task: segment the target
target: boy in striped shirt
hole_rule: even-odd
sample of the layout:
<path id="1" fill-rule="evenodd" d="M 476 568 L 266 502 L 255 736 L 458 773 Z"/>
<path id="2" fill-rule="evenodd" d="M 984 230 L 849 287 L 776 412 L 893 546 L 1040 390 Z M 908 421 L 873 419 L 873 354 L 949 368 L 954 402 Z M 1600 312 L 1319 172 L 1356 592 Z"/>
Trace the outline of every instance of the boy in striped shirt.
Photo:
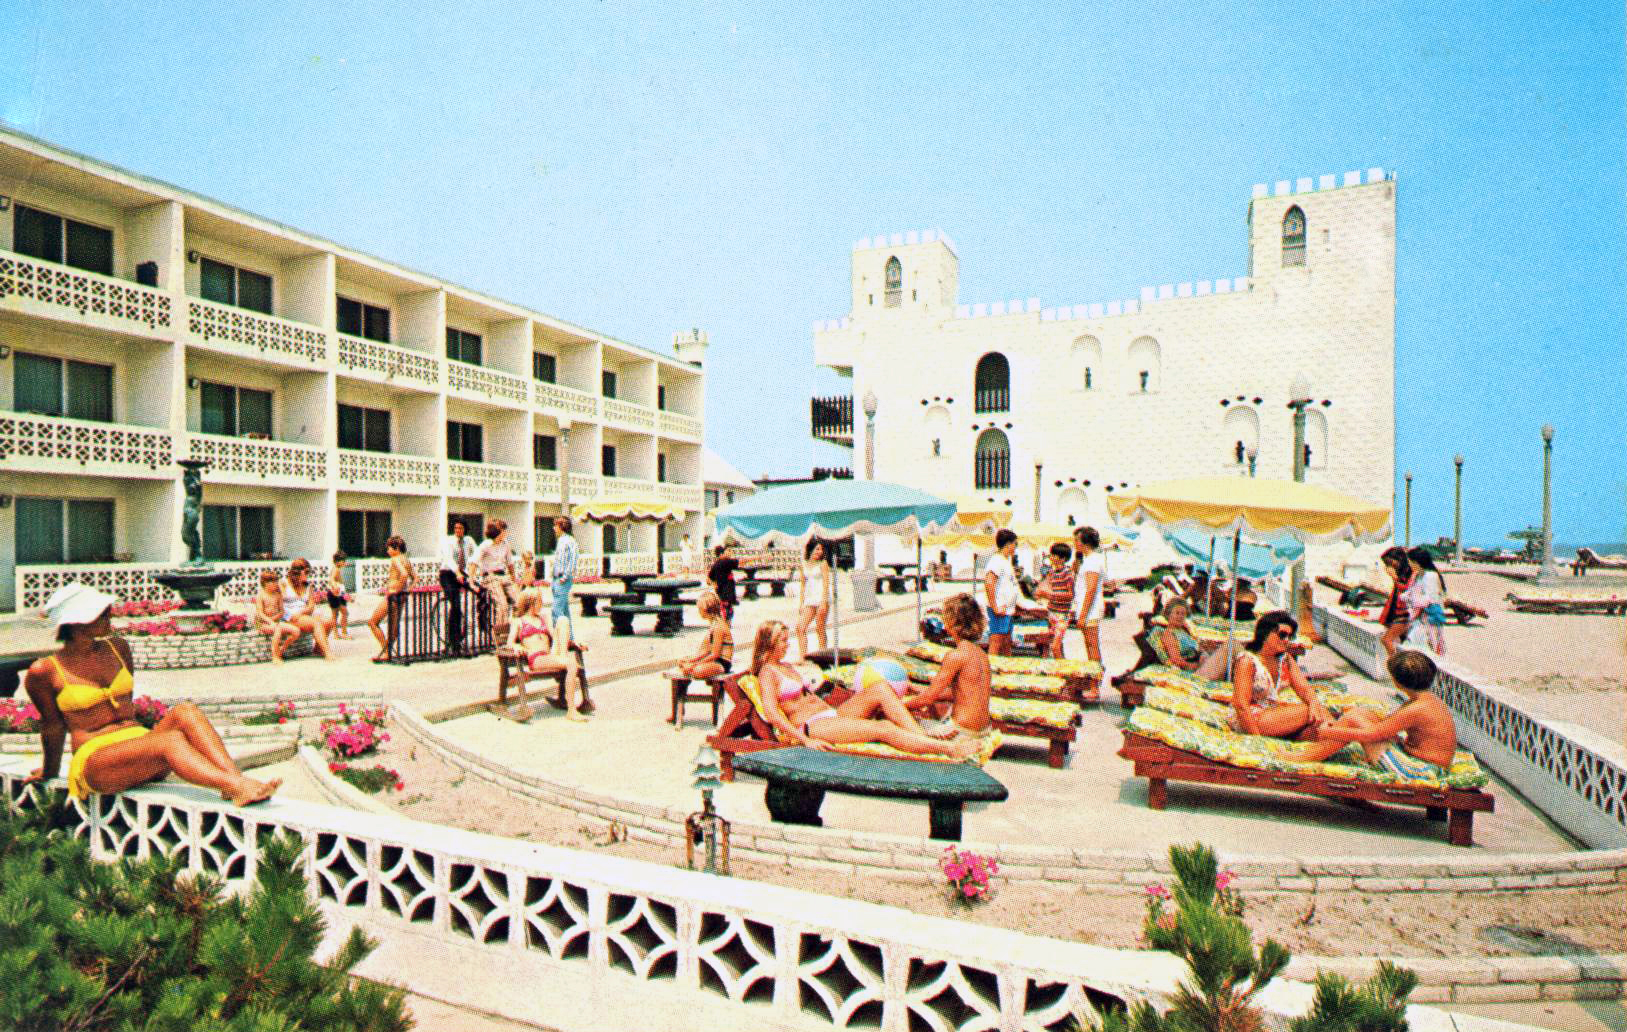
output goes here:
<path id="1" fill-rule="evenodd" d="M 1046 602 L 1049 617 L 1050 637 L 1048 653 L 1051 658 L 1063 658 L 1063 642 L 1068 625 L 1074 594 L 1074 573 L 1071 567 L 1072 549 L 1067 543 L 1057 542 L 1050 547 L 1050 564 L 1043 581 L 1035 591 L 1036 596 Z"/>

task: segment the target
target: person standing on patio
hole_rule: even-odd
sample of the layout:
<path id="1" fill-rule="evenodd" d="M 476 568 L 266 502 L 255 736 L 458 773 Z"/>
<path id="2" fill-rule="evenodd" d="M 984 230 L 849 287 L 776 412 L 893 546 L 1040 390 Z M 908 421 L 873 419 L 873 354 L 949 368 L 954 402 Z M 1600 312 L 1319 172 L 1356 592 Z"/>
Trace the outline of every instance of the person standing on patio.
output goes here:
<path id="1" fill-rule="evenodd" d="M 555 516 L 554 525 L 556 537 L 551 583 L 552 591 L 551 615 L 556 624 L 561 620 L 569 620 L 569 605 L 579 553 L 577 544 L 572 533 L 572 521 L 568 515 Z"/>
<path id="2" fill-rule="evenodd" d="M 1099 625 L 1105 614 L 1105 563 L 1098 550 L 1100 543 L 1099 533 L 1092 527 L 1086 526 L 1075 529 L 1074 538 L 1079 556 L 1074 595 L 1074 611 L 1085 642 L 1087 658 L 1095 663 L 1101 663 Z"/>
<path id="3" fill-rule="evenodd" d="M 443 541 L 439 557 L 440 562 L 439 581 L 448 606 L 447 629 L 447 642 L 449 650 L 455 654 L 464 651 L 464 626 L 462 604 L 462 595 L 468 584 L 468 575 L 475 548 L 468 540 L 464 523 L 456 519 L 452 525 L 452 534 Z"/>
<path id="4" fill-rule="evenodd" d="M 1006 656 L 1011 654 L 1011 636 L 1014 628 L 1017 607 L 1021 592 L 1014 564 L 1014 558 L 1018 537 L 1011 529 L 1001 528 L 995 535 L 996 554 L 986 565 L 984 579 L 988 620 L 989 641 L 988 654 Z"/>
<path id="5" fill-rule="evenodd" d="M 799 587 L 799 615 L 796 630 L 800 661 L 807 656 L 807 631 L 812 623 L 821 652 L 826 648 L 826 626 L 829 610 L 830 588 L 830 567 L 824 542 L 811 537 L 805 548 L 805 559 L 798 571 Z"/>
<path id="6" fill-rule="evenodd" d="M 708 570 L 707 577 L 717 594 L 724 608 L 724 619 L 731 622 L 737 602 L 736 588 L 734 574 L 739 565 L 738 560 L 732 556 L 730 543 L 725 542 L 716 546 L 715 559 Z"/>
<path id="7" fill-rule="evenodd" d="M 491 518 L 485 526 L 485 539 L 477 550 L 475 560 L 484 594 L 481 607 L 489 611 L 483 614 L 483 621 L 488 621 L 494 630 L 510 623 L 510 611 L 518 597 L 513 575 L 513 554 L 508 543 L 506 521 Z"/>

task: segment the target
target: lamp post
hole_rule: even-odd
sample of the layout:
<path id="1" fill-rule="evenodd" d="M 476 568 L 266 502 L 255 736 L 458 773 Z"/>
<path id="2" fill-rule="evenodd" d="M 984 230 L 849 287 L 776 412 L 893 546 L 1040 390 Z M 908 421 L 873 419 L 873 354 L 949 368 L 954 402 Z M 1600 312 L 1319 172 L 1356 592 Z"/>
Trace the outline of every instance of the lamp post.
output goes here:
<path id="1" fill-rule="evenodd" d="M 1404 533 L 1404 547 L 1410 548 L 1411 526 L 1411 499 L 1413 475 L 1410 471 L 1404 474 L 1405 482 L 1405 510 Z"/>
<path id="2" fill-rule="evenodd" d="M 1463 561 L 1463 552 L 1461 514 L 1462 477 L 1463 467 L 1465 460 L 1463 454 L 1459 453 L 1454 456 L 1455 472 L 1454 533 L 1454 562 L 1461 565 Z"/>
<path id="3" fill-rule="evenodd" d="M 862 580 L 868 581 L 869 591 L 855 591 L 855 609 L 868 612 L 880 608 L 875 598 L 874 538 L 867 534 L 863 539 L 860 559 L 864 574 Z M 874 480 L 875 436 L 875 420 L 879 405 L 874 392 L 868 389 L 862 400 L 862 407 L 866 420 L 865 443 L 865 479 Z"/>
<path id="4" fill-rule="evenodd" d="M 1552 445 L 1555 432 L 1551 424 L 1545 424 L 1541 431 L 1544 445 L 1542 532 L 1542 560 L 1538 575 L 1539 582 L 1557 578 L 1558 572 L 1553 559 L 1552 513 L 1551 508 L 1551 467 Z"/>
<path id="5" fill-rule="evenodd" d="M 1246 454 L 1248 466 L 1248 474 L 1251 478 L 1256 477 L 1257 461 L 1259 450 L 1257 445 L 1253 445 L 1246 449 Z"/>
<path id="6" fill-rule="evenodd" d="M 1312 404 L 1311 389 L 1306 377 L 1302 373 L 1296 375 L 1290 386 L 1290 399 L 1287 404 L 1293 415 L 1293 480 L 1302 483 L 1305 478 L 1305 463 L 1304 446 L 1307 417 L 1306 408 Z M 1298 610 L 1304 573 L 1304 556 L 1292 563 L 1290 581 L 1289 612 Z"/>
<path id="7" fill-rule="evenodd" d="M 573 422 L 570 417 L 561 413 L 555 415 L 555 420 L 560 436 L 559 462 L 561 485 L 560 493 L 562 514 L 569 518 L 570 512 L 570 480 L 569 437 Z"/>
<path id="8" fill-rule="evenodd" d="M 1043 459 L 1036 455 L 1034 462 L 1034 521 L 1037 525 L 1041 519 L 1041 501 L 1042 481 Z"/>

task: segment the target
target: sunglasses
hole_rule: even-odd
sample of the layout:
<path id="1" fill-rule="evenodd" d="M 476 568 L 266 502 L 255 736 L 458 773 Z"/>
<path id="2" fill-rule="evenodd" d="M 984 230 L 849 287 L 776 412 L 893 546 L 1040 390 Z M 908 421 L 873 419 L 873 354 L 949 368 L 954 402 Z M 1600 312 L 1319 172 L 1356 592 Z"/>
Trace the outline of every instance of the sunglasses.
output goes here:
<path id="1" fill-rule="evenodd" d="M 1286 627 L 1281 627 L 1274 632 L 1275 636 L 1281 639 L 1288 640 L 1294 638 L 1294 631 Z"/>

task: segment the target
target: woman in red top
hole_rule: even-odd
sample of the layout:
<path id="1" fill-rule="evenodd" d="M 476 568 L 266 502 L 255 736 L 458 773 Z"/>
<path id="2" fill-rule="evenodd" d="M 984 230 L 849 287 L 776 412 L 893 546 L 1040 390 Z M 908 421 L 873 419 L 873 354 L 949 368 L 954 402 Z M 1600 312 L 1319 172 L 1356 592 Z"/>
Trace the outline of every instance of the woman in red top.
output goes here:
<path id="1" fill-rule="evenodd" d="M 1401 599 L 1415 574 L 1404 548 L 1392 547 L 1382 554 L 1381 559 L 1392 581 L 1392 590 L 1380 616 L 1380 622 L 1384 627 L 1382 643 L 1388 657 L 1394 656 L 1410 625 L 1409 608 Z"/>

